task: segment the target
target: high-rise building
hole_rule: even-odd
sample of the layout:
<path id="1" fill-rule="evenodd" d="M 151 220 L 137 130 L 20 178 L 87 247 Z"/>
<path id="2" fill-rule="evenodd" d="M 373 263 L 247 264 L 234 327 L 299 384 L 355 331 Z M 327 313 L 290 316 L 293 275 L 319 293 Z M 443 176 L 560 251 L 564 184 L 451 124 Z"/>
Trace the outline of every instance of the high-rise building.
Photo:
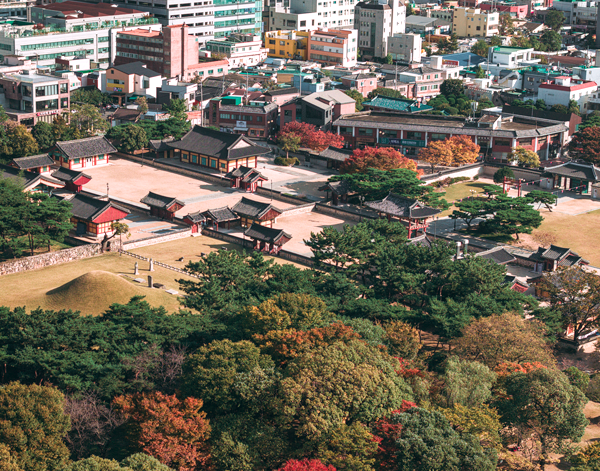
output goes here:
<path id="1" fill-rule="evenodd" d="M 345 67 L 351 67 L 356 65 L 358 52 L 357 47 L 357 31 L 353 29 L 345 30 L 328 30 L 324 29 L 311 32 L 308 43 L 308 59 L 326 65 L 333 65 Z"/>
<path id="2" fill-rule="evenodd" d="M 213 0 L 214 12 L 214 38 L 221 38 L 229 36 L 232 32 L 237 33 L 248 33 L 254 35 L 260 35 L 262 31 L 262 16 L 263 4 L 261 0 Z"/>
<path id="3" fill-rule="evenodd" d="M 268 24 L 269 30 L 281 30 L 312 31 L 318 29 L 354 29 L 354 10 L 357 0 L 287 0 L 281 1 L 275 0 L 275 4 L 268 7 Z"/>
<path id="4" fill-rule="evenodd" d="M 388 53 L 388 38 L 396 34 L 404 33 L 406 26 L 406 8 L 400 0 L 377 0 L 368 2 L 361 2 L 356 6 L 354 14 L 355 18 L 354 25 L 358 32 L 358 46 L 365 58 L 370 59 L 374 57 L 386 57 Z"/>

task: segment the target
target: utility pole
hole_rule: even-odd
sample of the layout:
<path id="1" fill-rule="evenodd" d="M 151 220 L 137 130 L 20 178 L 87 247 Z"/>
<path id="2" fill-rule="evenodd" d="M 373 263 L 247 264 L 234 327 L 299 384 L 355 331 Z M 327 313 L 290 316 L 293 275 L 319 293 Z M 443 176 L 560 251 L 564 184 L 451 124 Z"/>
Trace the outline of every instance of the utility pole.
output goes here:
<path id="1" fill-rule="evenodd" d="M 203 127 L 203 115 L 204 111 L 203 106 L 203 87 L 202 80 L 201 78 L 200 85 L 200 92 L 201 98 L 200 109 L 201 113 L 200 120 L 200 126 Z"/>

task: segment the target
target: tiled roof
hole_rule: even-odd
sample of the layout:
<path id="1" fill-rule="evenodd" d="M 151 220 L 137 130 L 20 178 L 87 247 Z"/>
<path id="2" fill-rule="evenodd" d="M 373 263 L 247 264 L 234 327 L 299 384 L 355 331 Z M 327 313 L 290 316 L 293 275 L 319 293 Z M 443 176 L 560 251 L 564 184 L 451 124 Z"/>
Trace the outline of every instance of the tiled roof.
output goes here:
<path id="1" fill-rule="evenodd" d="M 190 213 L 184 217 L 184 219 L 188 219 L 194 223 L 197 223 L 202 222 L 206 220 L 205 216 L 203 215 L 201 211 L 196 211 L 198 212 Z"/>
<path id="2" fill-rule="evenodd" d="M 137 61 L 117 66 L 113 66 L 112 68 L 128 75 L 137 75 L 149 77 L 154 77 L 161 76 L 161 74 L 157 72 L 151 70 L 146 67 L 143 62 Z"/>
<path id="3" fill-rule="evenodd" d="M 290 88 L 284 88 L 272 90 L 265 92 L 265 95 L 270 96 L 286 95 L 291 94 L 298 94 L 299 92 L 297 88 L 293 87 L 288 87 Z"/>
<path id="4" fill-rule="evenodd" d="M 111 119 L 116 120 L 133 122 L 137 122 L 142 114 L 142 112 L 138 110 L 129 109 L 125 108 L 119 108 L 111 117 Z"/>
<path id="5" fill-rule="evenodd" d="M 110 201 L 101 200 L 78 193 L 69 198 L 62 198 L 69 200 L 72 205 L 71 211 L 73 216 L 86 220 L 92 221 L 99 217 L 102 213 L 111 208 L 116 208 L 124 213 L 123 217 L 131 212 L 126 209 Z"/>
<path id="6" fill-rule="evenodd" d="M 432 110 L 433 107 L 426 105 L 421 105 L 415 100 L 388 97 L 379 95 L 368 101 L 363 102 L 363 106 L 382 108 L 397 111 L 410 112 Z"/>
<path id="7" fill-rule="evenodd" d="M 22 157 L 13 159 L 12 161 L 19 169 L 26 170 L 33 168 L 38 168 L 40 167 L 53 165 L 54 163 L 53 159 L 47 154 L 41 154 L 32 156 Z"/>
<path id="8" fill-rule="evenodd" d="M 96 136 L 77 140 L 67 141 L 60 141 L 56 142 L 56 148 L 69 160 L 77 158 L 82 158 L 100 155 L 103 154 L 109 154 L 117 152 L 115 148 L 107 139 L 102 136 Z"/>
<path id="9" fill-rule="evenodd" d="M 92 177 L 80 171 L 68 169 L 61 166 L 59 169 L 52 173 L 52 177 L 65 182 L 72 182 L 82 177 L 87 178 L 89 182 L 92 178 Z"/>
<path id="10" fill-rule="evenodd" d="M 347 180 L 340 180 L 342 181 L 330 182 L 325 185 L 319 188 L 320 191 L 331 191 L 336 194 L 342 196 L 340 195 L 345 195 L 351 193 L 351 189 L 350 185 Z"/>
<path id="11" fill-rule="evenodd" d="M 202 211 L 202 215 L 209 219 L 218 223 L 232 221 L 238 219 L 238 216 L 227 206 L 219 208 Z"/>
<path id="12" fill-rule="evenodd" d="M 0 164 L 0 178 L 5 178 L 18 180 L 23 182 L 25 187 L 28 187 L 38 182 L 41 178 L 41 174 L 24 170 L 22 170 L 2 164 Z"/>
<path id="13" fill-rule="evenodd" d="M 242 182 L 251 183 L 261 179 L 268 180 L 268 178 L 263 175 L 256 169 L 243 166 L 241 166 L 224 175 L 227 178 L 240 178 Z"/>
<path id="14" fill-rule="evenodd" d="M 269 148 L 259 146 L 245 136 L 217 131 L 196 125 L 194 128 L 184 135 L 181 140 L 172 142 L 167 144 L 170 148 L 179 149 L 225 160 L 230 160 L 266 154 L 270 152 Z M 241 146 L 240 143 L 245 144 Z"/>
<path id="15" fill-rule="evenodd" d="M 264 241 L 270 243 L 277 243 L 283 238 L 291 239 L 292 236 L 281 229 L 270 228 L 254 223 L 243 233 L 248 237 L 252 239 Z M 288 242 L 284 241 L 283 243 Z"/>
<path id="16" fill-rule="evenodd" d="M 170 137 L 160 140 L 149 140 L 149 147 L 156 152 L 161 152 L 165 151 L 170 150 L 168 143 L 170 143 L 174 141 L 174 137 Z"/>
<path id="17" fill-rule="evenodd" d="M 573 162 L 569 162 L 555 167 L 547 167 L 545 170 L 549 173 L 576 179 L 580 179 L 595 182 L 599 180 L 600 170 L 592 164 Z"/>
<path id="18" fill-rule="evenodd" d="M 483 252 L 476 253 L 476 256 L 492 261 L 498 264 L 503 265 L 514 261 L 517 259 L 514 256 L 501 247 L 497 247 Z"/>
<path id="19" fill-rule="evenodd" d="M 255 219 L 259 219 L 266 215 L 271 209 L 281 214 L 283 211 L 274 207 L 269 203 L 265 203 L 247 198 L 243 196 L 240 201 L 233 206 L 232 210 L 239 215 Z"/>
<path id="20" fill-rule="evenodd" d="M 158 193 L 150 192 L 140 200 L 143 203 L 147 204 L 148 206 L 167 209 L 176 204 L 183 206 L 185 206 L 185 203 L 173 197 L 166 196 L 157 194 Z"/>
<path id="21" fill-rule="evenodd" d="M 399 217 L 405 217 L 417 219 L 430 217 L 440 213 L 441 210 L 426 206 L 415 199 L 406 198 L 390 192 L 383 200 L 364 203 L 366 206 L 377 211 Z"/>
<path id="22" fill-rule="evenodd" d="M 338 161 L 343 162 L 349 158 L 353 152 L 352 150 L 335 148 L 331 146 L 319 153 L 320 156 L 325 157 L 329 159 Z"/>
<path id="23" fill-rule="evenodd" d="M 422 247 L 431 248 L 432 244 L 432 242 L 425 233 L 415 237 L 414 237 L 408 240 L 407 243 L 410 244 L 414 245 L 418 245 Z"/>

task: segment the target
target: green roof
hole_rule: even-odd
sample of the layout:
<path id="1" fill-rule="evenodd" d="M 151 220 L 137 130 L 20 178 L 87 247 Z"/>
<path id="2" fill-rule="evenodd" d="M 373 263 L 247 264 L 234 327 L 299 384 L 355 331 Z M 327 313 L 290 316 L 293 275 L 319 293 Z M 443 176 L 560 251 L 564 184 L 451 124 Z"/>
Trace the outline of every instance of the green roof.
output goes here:
<path id="1" fill-rule="evenodd" d="M 417 102 L 415 100 L 395 98 L 378 95 L 371 100 L 363 102 L 363 106 L 368 105 L 375 107 L 379 107 L 396 111 L 404 111 L 411 112 L 432 110 L 434 108 L 426 104 L 419 107 Z"/>
<path id="2" fill-rule="evenodd" d="M 512 47 L 496 46 L 493 48 L 493 52 L 508 53 L 516 52 L 531 49 L 533 48 L 519 47 Z"/>

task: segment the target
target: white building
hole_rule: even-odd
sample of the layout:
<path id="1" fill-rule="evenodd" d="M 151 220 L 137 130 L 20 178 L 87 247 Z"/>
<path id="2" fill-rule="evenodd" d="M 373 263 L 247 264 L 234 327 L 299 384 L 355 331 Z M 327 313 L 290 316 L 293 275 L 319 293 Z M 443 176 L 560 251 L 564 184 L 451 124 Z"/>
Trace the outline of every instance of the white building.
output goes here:
<path id="1" fill-rule="evenodd" d="M 179 82 L 174 78 L 172 79 L 163 79 L 161 89 L 159 92 L 159 96 L 162 94 L 168 94 L 170 99 L 181 99 L 187 103 L 188 111 L 191 111 L 196 98 L 196 92 L 198 89 L 198 85 L 196 84 L 184 82 Z"/>
<path id="2" fill-rule="evenodd" d="M 577 101 L 580 111 L 585 115 L 588 111 L 588 101 L 593 98 L 594 94 L 598 89 L 596 82 L 590 81 L 584 81 L 574 80 L 570 77 L 566 76 L 559 76 L 553 80 L 539 85 L 537 99 L 542 100 L 549 106 L 557 105 L 559 104 L 568 107 L 571 100 Z"/>
<path id="3" fill-rule="evenodd" d="M 411 62 L 421 62 L 422 52 L 422 39 L 420 35 L 409 33 L 403 34 L 396 34 L 388 38 L 388 53 L 391 54 L 394 61 Z"/>
<path id="4" fill-rule="evenodd" d="M 218 54 L 227 57 L 230 67 L 252 66 L 258 64 L 267 58 L 268 48 L 263 48 L 260 36 L 255 36 L 251 34 L 239 34 L 235 33 L 226 38 L 220 39 L 215 39 L 207 42 L 206 49 L 213 55 Z"/>
<path id="5" fill-rule="evenodd" d="M 540 61 L 531 58 L 535 48 L 506 47 L 500 46 L 495 47 L 490 47 L 488 51 L 488 62 L 491 63 L 508 68 L 513 68 L 522 65 L 531 65 Z"/>
<path id="6" fill-rule="evenodd" d="M 354 25 L 358 32 L 358 45 L 364 56 L 371 58 L 376 57 L 385 58 L 388 53 L 388 38 L 393 35 L 405 32 L 406 24 L 406 8 L 400 0 L 379 0 L 368 2 L 360 2 L 355 9 L 355 14 Z"/>
<path id="7" fill-rule="evenodd" d="M 269 28 L 272 30 L 278 30 L 293 29 L 297 31 L 309 31 L 326 28 L 331 29 L 349 29 L 354 28 L 354 10 L 358 0 L 289 0 L 289 6 L 280 4 L 273 7 L 269 8 Z"/>

